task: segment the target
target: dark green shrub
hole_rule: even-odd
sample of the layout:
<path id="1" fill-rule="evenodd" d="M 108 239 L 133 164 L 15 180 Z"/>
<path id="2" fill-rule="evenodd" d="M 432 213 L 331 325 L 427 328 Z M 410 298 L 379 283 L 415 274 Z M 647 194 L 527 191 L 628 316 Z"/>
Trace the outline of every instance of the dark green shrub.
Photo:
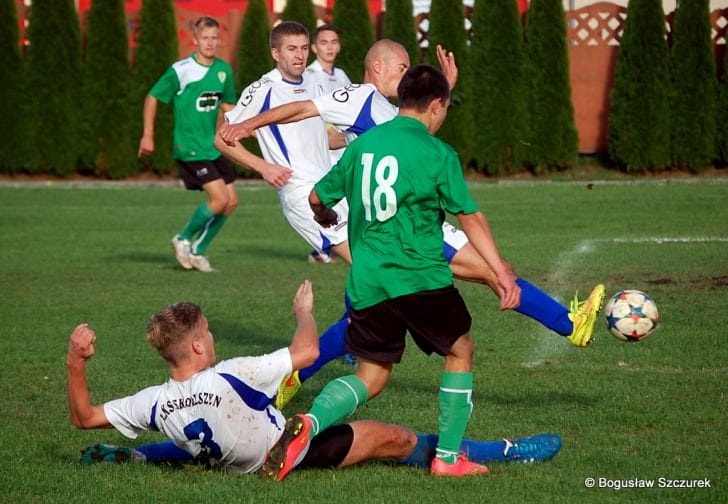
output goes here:
<path id="1" fill-rule="evenodd" d="M 82 108 L 85 112 L 82 121 L 83 143 L 82 161 L 99 175 L 115 178 L 133 175 L 136 170 L 135 156 L 136 152 L 131 121 L 138 118 L 138 111 L 129 107 L 131 92 L 131 79 L 128 61 L 128 47 L 123 0 L 107 0 L 102 2 L 94 2 L 88 14 L 86 64 L 84 75 Z"/>
<path id="2" fill-rule="evenodd" d="M 715 144 L 716 126 L 717 85 L 715 62 L 712 51 L 709 4 L 708 0 L 681 1 L 673 25 L 673 44 L 671 56 L 673 91 L 671 106 L 671 151 L 673 165 L 679 168 L 686 168 L 699 173 L 712 162 Z"/>
<path id="3" fill-rule="evenodd" d="M 31 126 L 32 145 L 36 161 L 29 166 L 29 171 L 45 171 L 64 176 L 74 173 L 78 159 L 80 98 L 81 70 L 81 47 L 78 17 L 72 0 L 37 0 L 33 2 L 29 18 L 28 38 L 29 42 L 26 89 L 32 90 L 29 97 L 29 119 Z"/>
<path id="4" fill-rule="evenodd" d="M 628 171 L 661 170 L 670 165 L 669 93 L 670 89 L 669 70 L 669 55 L 666 37 L 665 19 L 661 0 L 633 0 L 629 3 L 616 70 L 615 84 L 611 94 L 611 110 L 609 119 L 608 142 L 610 158 Z"/>
<path id="5" fill-rule="evenodd" d="M 288 0 L 285 7 L 281 14 L 281 20 L 286 21 L 296 21 L 306 26 L 312 36 L 317 28 L 317 22 L 312 0 Z"/>
<path id="6" fill-rule="evenodd" d="M 0 74 L 0 117 L 6 118 L 0 124 L 0 173 L 14 173 L 28 167 L 32 158 L 30 150 L 24 80 L 24 66 L 19 47 L 19 36 L 15 0 L 0 0 L 0 15 L 4 28 L 0 29 L 0 66 L 3 70 Z"/>
<path id="7" fill-rule="evenodd" d="M 476 166 L 484 168 L 488 174 L 500 174 L 520 171 L 524 164 L 526 143 L 528 138 L 524 75 L 525 55 L 520 16 L 514 0 L 489 0 L 476 2 L 472 16 L 473 32 L 470 50 L 470 70 L 472 74 L 472 88 L 473 140 L 471 151 Z"/>
<path id="8" fill-rule="evenodd" d="M 358 83 L 363 80 L 365 57 L 369 49 L 374 42 L 374 30 L 368 8 L 368 2 L 364 0 L 347 0 L 335 2 L 334 6 L 332 23 L 341 30 L 341 52 L 337 58 L 337 65 L 344 70 L 352 82 Z"/>
<path id="9" fill-rule="evenodd" d="M 269 36 L 270 29 L 267 10 L 264 0 L 250 0 L 243 20 L 238 42 L 237 61 L 237 86 L 239 91 L 252 82 L 258 79 L 273 68 L 274 62 L 270 55 Z"/>
<path id="10" fill-rule="evenodd" d="M 178 41 L 176 29 L 174 3 L 170 0 L 145 0 L 142 4 L 140 18 L 139 37 L 135 60 L 134 99 L 132 101 L 137 143 L 141 136 L 143 127 L 142 118 L 144 97 L 172 63 L 178 59 Z M 172 154 L 173 150 L 172 146 L 174 121 L 172 107 L 160 104 L 157 111 L 155 126 L 155 151 L 153 155 L 142 158 L 141 163 L 143 168 L 152 168 L 158 173 L 168 173 L 176 170 L 176 165 Z"/>
<path id="11" fill-rule="evenodd" d="M 716 115 L 717 120 L 716 143 L 716 155 L 719 164 L 724 166 L 728 165 L 728 50 L 726 50 L 723 61 L 722 82 L 720 83 L 718 105 Z"/>
<path id="12" fill-rule="evenodd" d="M 433 0 L 430 7 L 428 38 L 429 44 L 425 60 L 428 64 L 440 68 L 435 48 L 438 44 L 448 51 L 452 51 L 455 55 L 459 70 L 458 83 L 452 92 L 450 106 L 447 119 L 437 135 L 453 146 L 458 152 L 461 158 L 466 163 L 470 156 L 467 148 L 469 141 L 469 134 L 472 128 L 472 107 L 469 95 L 470 89 L 470 71 L 467 55 L 467 33 L 465 29 L 465 17 L 461 0 Z"/>
<path id="13" fill-rule="evenodd" d="M 412 0 L 388 0 L 386 4 L 386 11 L 384 14 L 382 30 L 382 39 L 389 39 L 397 42 L 404 46 L 409 55 L 412 65 L 418 64 L 421 59 L 421 55 L 418 43 L 414 18 Z"/>
<path id="14" fill-rule="evenodd" d="M 572 104 L 565 16 L 561 0 L 533 0 L 530 6 L 526 34 L 526 68 L 529 130 L 527 156 L 529 163 L 536 173 L 553 169 L 561 169 L 573 166 L 578 156 L 578 136 L 574 121 L 574 112 Z"/>

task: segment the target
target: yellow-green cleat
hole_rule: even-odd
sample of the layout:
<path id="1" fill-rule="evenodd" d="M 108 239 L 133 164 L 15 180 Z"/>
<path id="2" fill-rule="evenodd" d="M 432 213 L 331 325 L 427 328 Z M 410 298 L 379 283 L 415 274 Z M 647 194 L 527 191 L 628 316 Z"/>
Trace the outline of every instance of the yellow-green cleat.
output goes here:
<path id="1" fill-rule="evenodd" d="M 299 377 L 299 371 L 297 370 L 286 377 L 281 383 L 274 401 L 274 405 L 278 410 L 282 410 L 298 392 L 302 386 L 302 383 Z"/>
<path id="2" fill-rule="evenodd" d="M 570 305 L 570 310 L 569 317 L 573 323 L 573 332 L 567 338 L 572 344 L 578 347 L 585 347 L 592 343 L 594 339 L 593 332 L 595 323 L 605 298 L 605 289 L 604 285 L 600 284 L 595 286 L 588 298 L 584 301 L 578 301 L 578 292 Z"/>

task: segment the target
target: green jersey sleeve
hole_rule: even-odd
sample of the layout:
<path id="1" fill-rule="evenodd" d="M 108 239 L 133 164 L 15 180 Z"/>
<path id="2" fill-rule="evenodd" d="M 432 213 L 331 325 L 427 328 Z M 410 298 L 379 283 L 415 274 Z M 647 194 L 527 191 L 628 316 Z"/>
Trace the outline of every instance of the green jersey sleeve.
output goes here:
<path id="1" fill-rule="evenodd" d="M 148 93 L 159 101 L 166 104 L 170 103 L 180 88 L 180 83 L 177 74 L 171 65 L 167 70 L 151 89 Z"/>
<path id="2" fill-rule="evenodd" d="M 316 193 L 324 206 L 331 209 L 338 202 L 345 197 L 347 188 L 347 180 L 348 166 L 352 158 L 352 153 L 354 149 L 347 149 L 342 157 L 339 161 L 315 186 Z"/>

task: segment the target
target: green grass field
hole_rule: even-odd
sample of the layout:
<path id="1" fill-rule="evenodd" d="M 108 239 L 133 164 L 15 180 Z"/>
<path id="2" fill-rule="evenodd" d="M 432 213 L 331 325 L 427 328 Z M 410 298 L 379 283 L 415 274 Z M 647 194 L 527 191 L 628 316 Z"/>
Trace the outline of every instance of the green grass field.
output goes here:
<path id="1" fill-rule="evenodd" d="M 627 345 L 610 336 L 600 319 L 596 344 L 582 350 L 516 313 L 499 313 L 493 294 L 481 287 L 458 282 L 473 315 L 476 356 L 475 409 L 467 435 L 482 440 L 554 431 L 563 437 L 563 451 L 551 462 L 535 465 L 493 465 L 488 477 L 460 480 L 434 478 L 419 470 L 379 462 L 351 469 L 295 472 L 282 484 L 188 468 L 124 465 L 80 466 L 79 449 L 95 442 L 130 444 L 117 431 L 78 431 L 70 425 L 65 400 L 65 356 L 68 335 L 78 322 L 88 322 L 97 331 L 97 354 L 87 368 L 93 401 L 102 402 L 166 380 L 166 365 L 142 338 L 148 317 L 167 303 L 185 299 L 197 301 L 206 312 L 222 358 L 270 351 L 287 344 L 293 328 L 289 302 L 304 277 L 313 280 L 320 330 L 340 316 L 346 267 L 342 264 L 324 266 L 306 263 L 307 248 L 282 219 L 274 190 L 264 186 L 240 187 L 241 206 L 208 252 L 217 274 L 183 271 L 174 260 L 169 242 L 200 198 L 177 187 L 38 185 L 0 187 L 0 271 L 2 336 L 0 478 L 0 497 L 3 502 L 257 502 L 269 498 L 277 502 L 574 502 L 596 501 L 723 502 L 728 501 L 728 423 L 726 399 L 728 372 L 728 178 L 717 179 L 661 180 L 586 182 L 549 182 L 473 183 L 473 193 L 491 222 L 502 251 L 521 275 L 567 304 L 577 288 L 583 294 L 601 281 L 610 295 L 623 288 L 645 289 L 657 300 L 663 327 L 646 341 Z M 437 430 L 436 394 L 442 360 L 422 356 L 412 344 L 385 393 L 356 412 L 356 418 L 376 418 L 428 432 Z M 285 412 L 305 410 L 318 390 L 330 379 L 348 370 L 337 361 L 313 378 Z M 660 479 L 711 480 L 708 489 L 657 488 Z M 654 480 L 655 488 L 599 488 L 599 480 Z M 159 441 L 159 435 L 144 434 L 135 443 Z M 584 488 L 588 477 L 597 478 L 597 488 Z"/>

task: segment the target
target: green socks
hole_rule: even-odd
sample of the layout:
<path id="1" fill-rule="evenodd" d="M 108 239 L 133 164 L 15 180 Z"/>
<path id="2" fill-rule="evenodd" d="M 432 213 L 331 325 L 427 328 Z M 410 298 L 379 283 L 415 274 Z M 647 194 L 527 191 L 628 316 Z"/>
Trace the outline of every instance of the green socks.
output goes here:
<path id="1" fill-rule="evenodd" d="M 215 214 L 209 209 L 206 203 L 202 203 L 197 208 L 188 222 L 185 228 L 179 234 L 179 238 L 182 240 L 187 240 L 191 241 L 192 239 Z"/>
<path id="2" fill-rule="evenodd" d="M 191 251 L 193 255 L 203 255 L 209 245 L 221 229 L 226 221 L 228 216 L 223 214 L 214 214 L 209 208 L 206 203 L 202 203 L 196 209 L 183 231 L 179 233 L 179 238 L 182 239 L 192 241 L 195 236 L 199 235 L 196 240 L 192 243 Z"/>
<path id="3" fill-rule="evenodd" d="M 448 463 L 455 463 L 460 450 L 460 446 L 466 430 L 473 407 L 472 400 L 473 372 L 459 373 L 443 372 L 439 394 L 439 440 L 436 450 L 436 456 Z"/>
<path id="4" fill-rule="evenodd" d="M 313 422 L 313 436 L 333 425 L 354 412 L 358 406 L 365 403 L 368 399 L 368 392 L 364 383 L 353 374 L 335 379 L 327 384 L 315 399 L 311 408 L 307 414 Z"/>
<path id="5" fill-rule="evenodd" d="M 226 221 L 228 216 L 223 214 L 216 214 L 207 221 L 203 227 L 197 240 L 192 243 L 191 252 L 195 255 L 204 255 L 206 249 L 221 229 Z"/>

